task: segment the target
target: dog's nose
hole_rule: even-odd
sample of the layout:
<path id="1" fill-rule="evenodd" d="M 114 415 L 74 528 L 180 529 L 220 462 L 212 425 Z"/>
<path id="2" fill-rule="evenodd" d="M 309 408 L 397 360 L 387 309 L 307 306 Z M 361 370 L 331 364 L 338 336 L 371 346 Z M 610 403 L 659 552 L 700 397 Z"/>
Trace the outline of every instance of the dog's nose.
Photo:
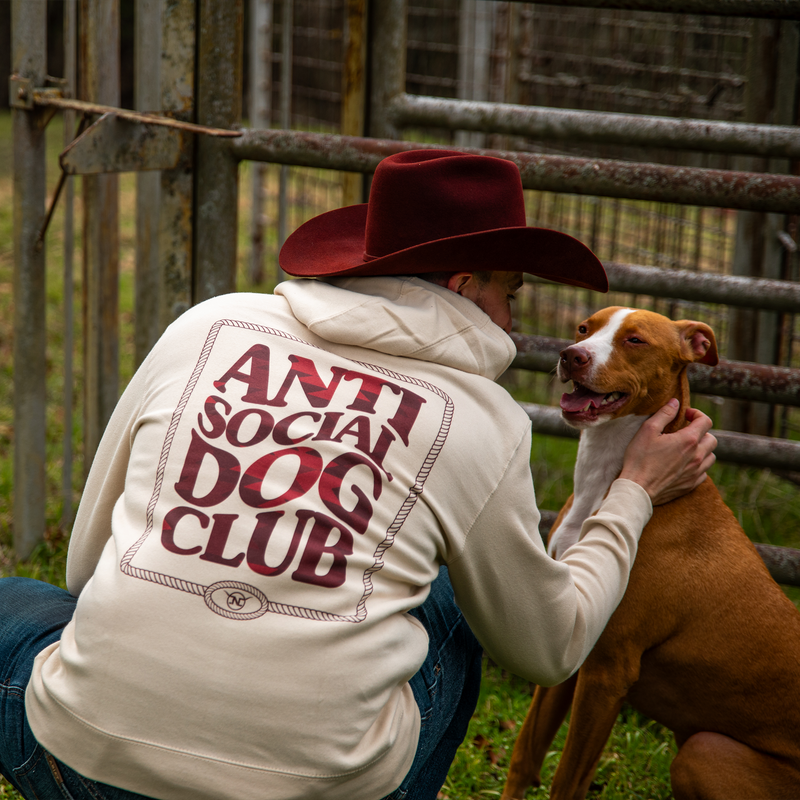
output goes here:
<path id="1" fill-rule="evenodd" d="M 591 354 L 587 349 L 578 345 L 571 345 L 560 352 L 560 363 L 563 370 L 570 374 L 575 370 L 579 370 L 587 366 L 591 360 Z"/>

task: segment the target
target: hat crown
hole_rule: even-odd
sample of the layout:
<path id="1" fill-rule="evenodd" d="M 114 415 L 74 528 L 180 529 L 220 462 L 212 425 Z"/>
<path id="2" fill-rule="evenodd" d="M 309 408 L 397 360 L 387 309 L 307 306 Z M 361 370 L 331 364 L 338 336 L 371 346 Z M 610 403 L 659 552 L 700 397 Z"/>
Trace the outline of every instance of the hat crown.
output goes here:
<path id="1" fill-rule="evenodd" d="M 421 244 L 477 232 L 526 226 L 523 190 L 518 169 L 511 161 L 443 150 L 400 152 L 381 161 L 376 170 L 371 187 L 365 234 L 365 261 L 381 257 Z"/>

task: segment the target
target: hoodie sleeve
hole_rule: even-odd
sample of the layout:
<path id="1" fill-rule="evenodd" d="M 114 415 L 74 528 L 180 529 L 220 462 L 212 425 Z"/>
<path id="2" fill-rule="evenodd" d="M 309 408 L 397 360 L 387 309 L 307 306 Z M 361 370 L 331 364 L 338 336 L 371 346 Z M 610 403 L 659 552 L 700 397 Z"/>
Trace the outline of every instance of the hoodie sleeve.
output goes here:
<path id="1" fill-rule="evenodd" d="M 538 531 L 539 519 L 529 462 L 529 436 L 523 438 L 503 476 L 469 532 L 462 552 L 447 565 L 458 603 L 479 641 L 495 661 L 519 676 L 541 685 L 554 685 L 565 680 L 579 668 L 591 650 L 623 596 L 641 533 L 652 513 L 652 505 L 646 492 L 637 484 L 627 480 L 615 480 L 599 511 L 584 523 L 581 541 L 570 549 L 559 562 L 548 556 Z"/>
<path id="2" fill-rule="evenodd" d="M 152 354 L 142 365 L 131 380 L 117 404 L 104 432 L 96 453 L 87 479 L 71 534 L 68 552 L 66 576 L 68 589 L 72 595 L 78 596 L 94 572 L 104 547 L 112 534 L 112 514 L 117 501 L 123 494 L 135 428 L 144 395 L 147 368 Z"/>

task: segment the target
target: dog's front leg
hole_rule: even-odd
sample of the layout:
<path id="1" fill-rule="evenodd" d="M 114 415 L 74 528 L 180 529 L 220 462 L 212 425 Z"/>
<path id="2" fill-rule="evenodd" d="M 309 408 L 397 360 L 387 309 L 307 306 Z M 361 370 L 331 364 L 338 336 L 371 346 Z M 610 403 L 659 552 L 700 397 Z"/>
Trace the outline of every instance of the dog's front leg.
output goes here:
<path id="1" fill-rule="evenodd" d="M 555 687 L 536 687 L 531 705 L 513 749 L 508 776 L 501 800 L 522 800 L 528 787 L 541 785 L 540 773 L 546 754 L 568 711 L 571 704 L 577 680 L 577 674 Z"/>
<path id="2" fill-rule="evenodd" d="M 594 668 L 587 662 L 578 673 L 578 680 L 573 701 L 568 734 L 561 760 L 555 774 L 551 790 L 551 800 L 582 800 L 588 791 L 597 766 L 632 680 L 625 680 L 624 669 L 614 672 Z"/>

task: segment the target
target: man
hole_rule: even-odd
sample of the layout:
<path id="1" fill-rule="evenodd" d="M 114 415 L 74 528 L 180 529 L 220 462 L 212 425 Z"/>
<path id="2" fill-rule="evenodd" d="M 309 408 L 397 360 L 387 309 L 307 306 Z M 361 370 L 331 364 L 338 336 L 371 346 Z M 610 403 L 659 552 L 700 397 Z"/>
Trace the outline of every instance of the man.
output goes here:
<path id="1" fill-rule="evenodd" d="M 285 271 L 308 279 L 282 283 L 273 296 L 238 294 L 217 298 L 189 310 L 165 333 L 125 391 L 96 455 L 73 531 L 67 567 L 69 593 L 33 581 L 0 581 L 0 687 L 2 703 L 2 770 L 27 796 L 129 798 L 132 792 L 162 800 L 435 798 L 477 700 L 481 646 L 513 672 L 542 684 L 558 683 L 579 668 L 623 594 L 639 536 L 653 507 L 698 485 L 713 460 L 709 420 L 700 414 L 679 434 L 660 434 L 675 412 L 668 406 L 643 428 L 603 506 L 585 525 L 583 539 L 557 563 L 544 553 L 529 465 L 530 425 L 526 415 L 494 380 L 513 360 L 510 305 L 524 272 L 603 291 L 608 287 L 602 266 L 586 247 L 562 233 L 526 227 L 521 182 L 515 165 L 497 159 L 432 150 L 387 157 L 375 173 L 369 204 L 332 211 L 308 222 L 290 237 L 280 255 Z"/>

